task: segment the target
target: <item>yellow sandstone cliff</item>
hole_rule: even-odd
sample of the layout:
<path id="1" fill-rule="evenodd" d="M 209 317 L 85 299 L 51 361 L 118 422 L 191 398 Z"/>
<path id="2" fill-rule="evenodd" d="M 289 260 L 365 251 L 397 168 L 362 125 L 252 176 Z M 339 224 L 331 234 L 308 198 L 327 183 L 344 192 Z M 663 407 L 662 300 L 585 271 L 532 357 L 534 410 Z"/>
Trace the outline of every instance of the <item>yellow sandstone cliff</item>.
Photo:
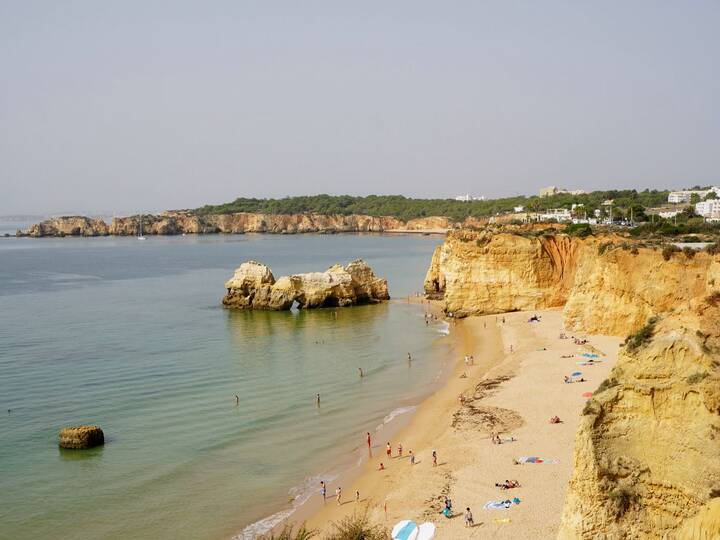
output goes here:
<path id="1" fill-rule="evenodd" d="M 149 214 L 114 218 L 109 226 L 102 220 L 77 216 L 53 218 L 32 226 L 22 234 L 32 237 L 57 236 L 103 236 L 107 235 L 132 236 L 139 233 L 141 219 L 143 235 L 166 235 L 228 233 L 234 234 L 253 233 L 293 234 L 302 233 L 383 232 L 427 232 L 442 233 L 457 225 L 447 218 L 436 216 L 405 221 L 392 217 L 356 215 L 292 214 L 264 214 L 244 213 L 199 215 L 187 212 L 167 212 L 156 215 Z"/>
<path id="2" fill-rule="evenodd" d="M 720 524 L 720 256 L 702 252 L 663 252 L 661 248 L 645 247 L 617 237 L 575 238 L 564 235 L 543 236 L 469 231 L 450 231 L 444 244 L 436 249 L 424 283 L 427 294 L 443 300 L 445 310 L 457 316 L 563 306 L 566 328 L 621 336 L 634 335 L 622 351 L 610 378 L 602 384 L 585 409 L 576 440 L 573 475 L 567 492 L 559 539 L 607 539 L 651 538 L 716 539 Z"/>

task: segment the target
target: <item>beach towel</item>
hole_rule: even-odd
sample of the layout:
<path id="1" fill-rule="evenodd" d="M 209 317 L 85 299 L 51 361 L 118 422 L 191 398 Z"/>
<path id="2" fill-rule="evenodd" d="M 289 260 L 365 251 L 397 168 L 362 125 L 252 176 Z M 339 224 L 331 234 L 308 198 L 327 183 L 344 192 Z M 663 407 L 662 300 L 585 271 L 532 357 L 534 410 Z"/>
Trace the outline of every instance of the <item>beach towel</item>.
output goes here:
<path id="1" fill-rule="evenodd" d="M 594 362 L 585 361 L 581 361 L 576 363 L 576 364 L 582 366 L 590 366 L 594 365 Z"/>
<path id="2" fill-rule="evenodd" d="M 510 508 L 513 504 L 517 505 L 521 502 L 519 498 L 516 497 L 511 500 L 507 499 L 508 500 L 496 501 L 490 501 L 485 504 L 483 508 L 486 509 L 505 509 Z"/>
<path id="3" fill-rule="evenodd" d="M 592 397 L 593 393 L 591 392 L 584 392 L 582 395 L 582 397 L 586 397 L 587 398 Z"/>
<path id="4" fill-rule="evenodd" d="M 515 460 L 520 464 L 558 464 L 560 460 L 552 459 L 546 459 L 534 456 L 530 457 L 523 456 Z"/>
<path id="5" fill-rule="evenodd" d="M 598 358 L 599 356 L 598 354 L 592 353 L 582 353 L 581 356 L 588 358 Z"/>

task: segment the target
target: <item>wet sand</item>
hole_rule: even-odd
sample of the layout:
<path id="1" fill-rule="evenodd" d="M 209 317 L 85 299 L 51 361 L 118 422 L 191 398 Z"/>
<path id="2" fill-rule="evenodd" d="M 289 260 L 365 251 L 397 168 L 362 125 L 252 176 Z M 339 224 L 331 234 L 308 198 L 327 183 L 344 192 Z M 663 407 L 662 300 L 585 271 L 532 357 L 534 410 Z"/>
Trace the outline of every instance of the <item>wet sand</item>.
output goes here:
<path id="1" fill-rule="evenodd" d="M 495 316 L 473 317 L 451 323 L 451 334 L 458 356 L 452 375 L 444 386 L 420 405 L 407 426 L 400 430 L 391 441 L 392 457 L 388 460 L 385 451 L 386 440 L 373 440 L 372 455 L 359 475 L 349 485 L 342 485 L 343 504 L 337 505 L 334 498 L 336 484 L 328 484 L 328 499 L 307 521 L 307 525 L 324 533 L 333 529 L 331 524 L 354 512 L 367 512 L 371 519 L 390 528 L 400 520 L 431 521 L 437 525 L 436 538 L 553 538 L 559 527 L 565 490 L 571 473 L 574 438 L 579 418 L 586 399 L 582 394 L 595 389 L 607 376 L 617 357 L 619 338 L 586 335 L 592 345 L 604 353 L 601 363 L 591 366 L 578 366 L 586 349 L 558 336 L 563 331 L 561 310 L 538 311 L 542 322 L 527 323 L 530 314 L 521 312 Z M 513 460 L 522 456 L 535 456 L 558 460 L 557 464 L 514 465 Z M 482 507 L 487 501 L 514 498 L 522 501 L 508 509 L 487 510 Z M 456 517 L 449 519 L 441 515 L 445 494 L 451 498 Z M 581 370 L 587 383 L 564 384 L 562 377 Z M 494 485 L 505 480 L 519 480 L 521 488 L 502 490 Z M 466 528 L 462 514 L 469 505 L 475 520 L 475 527 Z M 515 437 L 515 441 L 497 445 L 490 439 L 495 432 L 504 438 Z M 467 366 L 462 358 L 466 354 L 475 356 L 475 365 Z M 562 424 L 549 424 L 548 419 L 555 414 L 561 418 Z M 438 466 L 432 467 L 432 450 L 437 450 Z M 397 443 L 403 443 L 403 458 L 397 457 Z M 416 454 L 416 465 L 410 465 L 409 449 Z M 360 504 L 355 503 L 355 490 L 360 490 Z M 459 399 L 461 393 L 466 399 L 462 406 Z M 387 470 L 378 471 L 381 461 Z M 571 353 L 573 358 L 560 358 Z"/>

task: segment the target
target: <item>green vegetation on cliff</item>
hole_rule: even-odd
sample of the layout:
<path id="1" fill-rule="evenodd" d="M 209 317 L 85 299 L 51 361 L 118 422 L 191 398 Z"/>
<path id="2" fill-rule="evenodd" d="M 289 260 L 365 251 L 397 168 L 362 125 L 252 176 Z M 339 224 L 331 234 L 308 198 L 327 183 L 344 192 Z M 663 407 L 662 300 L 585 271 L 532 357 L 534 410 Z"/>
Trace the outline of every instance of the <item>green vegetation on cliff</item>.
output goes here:
<path id="1" fill-rule="evenodd" d="M 297 214 L 308 213 L 348 215 L 357 214 L 376 216 L 391 216 L 405 220 L 431 216 L 443 216 L 459 221 L 469 217 L 481 218 L 501 213 L 512 212 L 514 207 L 522 206 L 531 211 L 539 211 L 554 208 L 569 207 L 573 204 L 582 204 L 589 215 L 606 200 L 613 199 L 615 215 L 629 215 L 631 207 L 636 218 L 641 216 L 643 207 L 663 205 L 667 200 L 668 191 L 646 190 L 639 192 L 635 190 L 610 190 L 606 191 L 596 191 L 581 195 L 559 194 L 547 197 L 522 196 L 464 202 L 451 199 L 415 199 L 397 195 L 372 195 L 364 197 L 320 195 L 291 197 L 276 199 L 237 198 L 234 202 L 218 205 L 207 205 L 192 211 L 199 214 L 225 214 L 241 212 L 277 214 Z"/>

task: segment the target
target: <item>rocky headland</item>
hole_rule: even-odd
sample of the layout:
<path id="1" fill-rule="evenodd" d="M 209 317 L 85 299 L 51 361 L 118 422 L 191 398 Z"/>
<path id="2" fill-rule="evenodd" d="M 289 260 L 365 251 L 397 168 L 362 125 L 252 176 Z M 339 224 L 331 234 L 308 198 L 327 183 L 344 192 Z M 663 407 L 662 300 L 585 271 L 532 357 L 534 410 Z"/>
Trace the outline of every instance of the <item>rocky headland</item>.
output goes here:
<path id="1" fill-rule="evenodd" d="M 378 302 L 389 299 L 387 280 L 376 277 L 371 267 L 361 260 L 354 260 L 346 266 L 335 265 L 323 272 L 314 272 L 283 276 L 276 280 L 269 267 L 255 261 L 247 261 L 237 268 L 233 276 L 225 285 L 227 292 L 222 301 L 226 307 L 241 309 L 289 310 L 296 301 L 300 308 L 341 307 Z"/>
<path id="2" fill-rule="evenodd" d="M 82 216 L 69 216 L 52 218 L 31 226 L 26 231 L 18 231 L 18 236 L 40 237 L 91 236 L 132 236 L 139 234 L 141 222 L 143 235 L 218 234 L 268 233 L 273 234 L 384 232 L 442 233 L 457 225 L 448 218 L 435 216 L 404 221 L 393 217 L 385 216 L 353 215 L 236 213 L 230 214 L 201 214 L 177 211 L 154 215 L 150 214 L 114 218 L 109 225 L 101 219 L 94 219 Z"/>
<path id="3" fill-rule="evenodd" d="M 610 377 L 601 384 L 585 407 L 576 437 L 573 474 L 567 492 L 559 537 L 563 539 L 688 538 L 709 538 L 720 529 L 720 307 L 720 257 L 714 250 L 699 252 L 643 244 L 615 236 L 579 238 L 562 234 L 542 235 L 503 232 L 458 230 L 449 233 L 444 244 L 436 249 L 425 282 L 425 293 L 439 300 L 446 312 L 459 316 L 562 307 L 566 329 L 627 337 Z"/>

